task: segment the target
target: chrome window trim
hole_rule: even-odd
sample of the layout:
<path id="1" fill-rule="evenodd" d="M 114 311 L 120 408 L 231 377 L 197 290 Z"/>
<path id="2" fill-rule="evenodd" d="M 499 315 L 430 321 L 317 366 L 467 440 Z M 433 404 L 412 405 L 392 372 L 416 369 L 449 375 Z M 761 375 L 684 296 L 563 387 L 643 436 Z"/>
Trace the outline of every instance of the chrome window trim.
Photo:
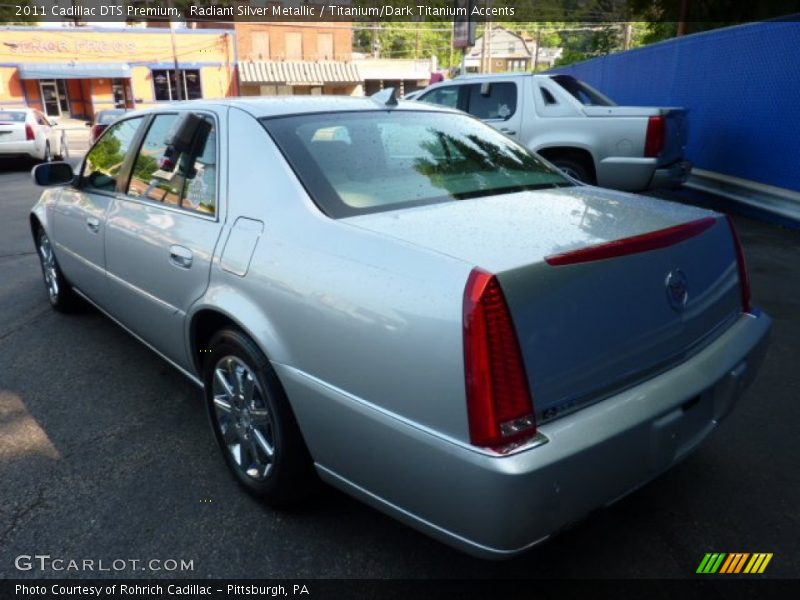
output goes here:
<path id="1" fill-rule="evenodd" d="M 136 202 L 143 205 L 157 207 L 184 215 L 188 215 L 210 221 L 219 222 L 220 205 L 221 177 L 217 176 L 215 190 L 215 212 L 213 216 L 198 211 L 194 211 L 152 200 L 145 198 L 132 196 L 127 193 L 116 192 L 112 194 L 115 200 Z M 216 164 L 219 172 L 221 149 L 220 123 L 216 113 L 206 110 L 173 110 L 167 111 L 147 112 L 150 118 L 147 125 L 147 131 L 143 132 L 137 148 L 135 157 L 131 167 L 131 172 L 135 166 L 135 161 L 138 157 L 148 132 L 153 122 L 158 116 L 171 115 L 178 115 L 185 111 L 212 117 L 217 132 L 216 139 Z M 126 191 L 131 187 L 132 171 L 126 182 Z"/>

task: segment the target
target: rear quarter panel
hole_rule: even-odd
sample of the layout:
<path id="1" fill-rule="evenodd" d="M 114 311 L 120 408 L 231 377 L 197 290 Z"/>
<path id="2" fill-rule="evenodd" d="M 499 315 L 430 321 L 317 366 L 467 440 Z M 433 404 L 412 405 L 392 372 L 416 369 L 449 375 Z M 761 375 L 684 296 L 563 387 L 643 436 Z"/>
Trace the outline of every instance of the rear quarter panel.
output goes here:
<path id="1" fill-rule="evenodd" d="M 240 142 L 230 144 L 229 213 L 222 240 L 239 215 L 264 222 L 264 230 L 258 241 L 247 274 L 243 277 L 221 269 L 216 258 L 208 291 L 191 313 L 206 308 L 218 309 L 243 326 L 274 364 L 295 370 L 313 386 L 320 382 L 344 392 L 354 402 L 362 402 L 437 432 L 464 440 L 468 438 L 464 393 L 461 314 L 463 289 L 471 266 L 460 261 L 330 219 L 317 209 L 263 128 L 252 116 L 233 108 L 229 121 L 229 138 Z M 329 445 L 319 415 L 348 410 L 348 406 L 321 405 L 321 395 L 304 394 L 289 398 L 314 458 L 323 463 Z"/>

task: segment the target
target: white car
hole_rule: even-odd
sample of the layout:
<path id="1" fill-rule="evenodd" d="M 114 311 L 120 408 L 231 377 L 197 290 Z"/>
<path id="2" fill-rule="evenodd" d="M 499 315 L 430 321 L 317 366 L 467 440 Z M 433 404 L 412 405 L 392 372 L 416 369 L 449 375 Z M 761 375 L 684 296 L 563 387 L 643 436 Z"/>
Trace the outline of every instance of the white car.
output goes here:
<path id="1" fill-rule="evenodd" d="M 26 108 L 18 109 L 0 109 L 0 158 L 27 158 L 39 161 L 49 162 L 56 158 L 64 157 L 66 153 L 66 145 L 62 136 L 62 131 L 55 129 L 56 122 L 48 120 L 39 110 Z"/>

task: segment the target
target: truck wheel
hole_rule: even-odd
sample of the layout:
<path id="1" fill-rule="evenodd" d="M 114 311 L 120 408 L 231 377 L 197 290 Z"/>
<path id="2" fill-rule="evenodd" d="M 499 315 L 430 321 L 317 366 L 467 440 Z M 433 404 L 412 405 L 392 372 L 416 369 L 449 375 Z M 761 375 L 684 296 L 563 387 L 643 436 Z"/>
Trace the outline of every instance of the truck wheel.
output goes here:
<path id="1" fill-rule="evenodd" d="M 581 161 L 570 158 L 554 158 L 550 161 L 567 175 L 584 183 L 592 185 L 595 183 L 594 178 L 589 168 Z"/>

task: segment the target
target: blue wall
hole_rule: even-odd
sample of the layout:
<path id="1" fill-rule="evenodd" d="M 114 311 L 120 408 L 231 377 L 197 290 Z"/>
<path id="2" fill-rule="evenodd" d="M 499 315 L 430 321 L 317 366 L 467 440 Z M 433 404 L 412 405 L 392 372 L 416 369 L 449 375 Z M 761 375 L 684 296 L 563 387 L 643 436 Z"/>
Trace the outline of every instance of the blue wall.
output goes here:
<path id="1" fill-rule="evenodd" d="M 800 22 L 767 22 L 743 25 L 675 39 L 641 48 L 555 69 L 586 81 L 623 105 L 680 106 L 689 108 L 690 137 L 686 155 L 698 168 L 800 191 Z"/>

